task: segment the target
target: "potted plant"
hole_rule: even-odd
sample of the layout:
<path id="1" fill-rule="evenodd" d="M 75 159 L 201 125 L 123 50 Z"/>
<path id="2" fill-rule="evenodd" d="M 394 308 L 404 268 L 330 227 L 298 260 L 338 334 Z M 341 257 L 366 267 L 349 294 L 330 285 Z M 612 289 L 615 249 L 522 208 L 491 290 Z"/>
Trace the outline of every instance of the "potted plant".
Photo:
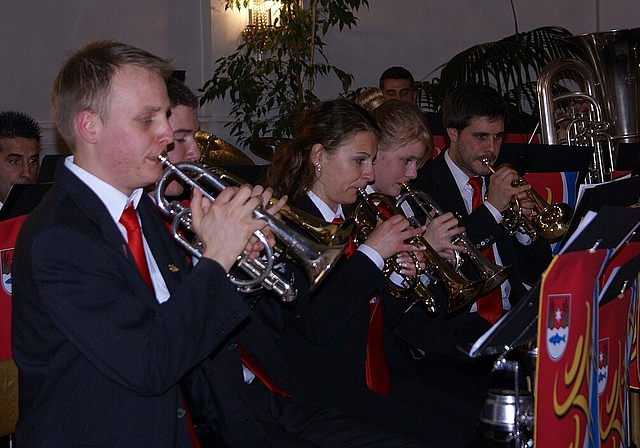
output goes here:
<path id="1" fill-rule="evenodd" d="M 248 28 L 244 35 L 244 40 L 231 55 L 218 59 L 213 76 L 202 86 L 201 104 L 228 97 L 232 105 L 231 114 L 235 119 L 231 124 L 231 135 L 244 145 L 255 138 L 268 136 L 274 138 L 291 136 L 294 116 L 319 100 L 313 92 L 314 83 L 319 76 L 334 75 L 340 80 L 345 94 L 353 81 L 352 75 L 329 63 L 324 52 L 324 39 L 328 32 L 336 27 L 341 31 L 357 24 L 356 12 L 362 7 L 368 7 L 368 0 L 311 0 L 304 2 L 297 0 L 281 0 L 279 14 L 272 26 L 256 25 Z M 249 0 L 226 0 L 225 9 L 249 7 Z"/>

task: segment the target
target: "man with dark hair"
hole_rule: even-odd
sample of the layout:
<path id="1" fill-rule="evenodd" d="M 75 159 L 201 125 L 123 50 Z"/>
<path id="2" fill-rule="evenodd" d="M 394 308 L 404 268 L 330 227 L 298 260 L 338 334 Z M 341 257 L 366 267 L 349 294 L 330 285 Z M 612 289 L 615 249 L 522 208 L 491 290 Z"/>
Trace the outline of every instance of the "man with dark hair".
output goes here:
<path id="1" fill-rule="evenodd" d="M 511 166 L 497 166 L 493 174 L 488 166 L 494 164 L 499 154 L 508 113 L 507 104 L 497 91 L 489 87 L 480 85 L 466 85 L 453 91 L 446 97 L 442 108 L 443 124 L 451 144 L 434 159 L 430 160 L 420 169 L 412 187 L 429 194 L 444 212 L 453 212 L 460 216 L 460 225 L 466 228 L 467 236 L 486 257 L 499 265 L 512 267 L 511 274 L 503 284 L 482 296 L 474 303 L 453 314 L 429 316 L 416 306 L 407 312 L 397 330 L 407 358 L 424 373 L 427 380 L 443 396 L 436 402 L 441 415 L 452 420 L 470 437 L 474 437 L 479 414 L 491 382 L 492 359 L 469 360 L 457 347 L 469 347 L 523 296 L 546 268 L 551 259 L 550 244 L 544 240 L 533 241 L 527 234 L 516 232 L 512 234 L 502 226 L 502 215 L 517 195 L 523 215 L 530 220 L 533 204 L 526 191 L 531 186 L 513 186 L 512 182 L 520 177 Z M 479 276 L 472 263 L 465 263 L 462 270 L 468 278 L 475 279 Z"/>
<path id="2" fill-rule="evenodd" d="M 379 87 L 381 90 L 385 99 L 393 98 L 411 101 L 415 102 L 417 98 L 417 91 L 414 78 L 410 71 L 403 67 L 398 66 L 394 66 L 385 70 L 381 76 L 379 82 Z"/>
<path id="3" fill-rule="evenodd" d="M 39 164 L 39 158 L 41 135 L 41 129 L 37 122 L 25 113 L 13 111 L 1 111 L 0 116 L 0 208 L 1 208 L 13 184 L 32 184 L 36 182 Z"/>

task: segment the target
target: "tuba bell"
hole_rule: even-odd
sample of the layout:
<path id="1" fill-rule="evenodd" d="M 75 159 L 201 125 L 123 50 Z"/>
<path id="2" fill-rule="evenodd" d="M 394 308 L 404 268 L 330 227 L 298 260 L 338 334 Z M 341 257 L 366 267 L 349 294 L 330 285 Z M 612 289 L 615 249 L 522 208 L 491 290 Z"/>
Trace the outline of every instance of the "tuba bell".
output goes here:
<path id="1" fill-rule="evenodd" d="M 215 201 L 214 194 L 225 189 L 229 184 L 225 182 L 224 177 L 211 172 L 200 165 L 184 162 L 174 165 L 162 154 L 159 159 L 167 169 L 156 186 L 156 202 L 161 211 L 172 219 L 172 232 L 176 242 L 198 259 L 202 252 L 197 236 L 194 240 L 189 240 L 184 236 L 185 232 L 192 233 L 190 210 L 177 201 L 168 201 L 164 195 L 165 183 L 174 174 L 189 186 L 199 189 L 208 200 Z M 311 240 L 268 213 L 261 207 L 257 207 L 253 213 L 255 218 L 265 220 L 273 232 L 278 243 L 287 249 L 287 255 L 304 268 L 309 279 L 310 290 L 314 290 L 333 267 L 342 254 L 346 244 L 329 247 Z M 275 291 L 284 302 L 291 302 L 296 298 L 297 292 L 290 283 L 282 278 L 274 268 L 275 257 L 266 237 L 262 232 L 257 231 L 253 233 L 263 244 L 266 252 L 265 259 L 251 259 L 243 255 L 238 259 L 237 266 L 252 278 L 245 280 L 230 276 L 230 280 L 237 285 L 239 291 L 246 293 L 254 291 L 260 285 L 266 289 Z"/>
<path id="2" fill-rule="evenodd" d="M 546 65 L 538 78 L 537 91 L 540 108 L 541 135 L 543 144 L 566 144 L 576 146 L 589 146 L 594 148 L 594 154 L 586 181 L 591 184 L 611 180 L 611 173 L 616 167 L 616 150 L 618 143 L 636 143 L 640 141 L 640 28 L 577 35 L 566 39 L 574 44 L 583 54 L 583 59 L 557 59 Z M 554 86 L 563 80 L 578 84 L 578 90 L 559 94 L 554 93 Z M 567 135 L 558 135 L 563 131 Z"/>
<path id="3" fill-rule="evenodd" d="M 464 278 L 456 272 L 452 268 L 421 235 L 416 235 L 406 242 L 417 247 L 425 247 L 423 251 L 428 268 L 442 283 L 447 295 L 446 313 L 452 313 L 472 302 L 482 291 L 481 281 L 471 281 Z M 367 194 L 364 189 L 359 189 L 359 199 L 356 203 L 354 214 L 356 223 L 355 240 L 356 244 L 362 244 L 374 228 L 378 219 L 387 219 L 390 215 L 403 214 L 396 204 L 390 201 L 386 196 L 377 193 Z M 400 298 L 408 297 L 420 302 L 431 312 L 437 311 L 435 299 L 420 278 L 419 274 L 421 270 L 418 260 L 413 256 L 417 274 L 413 276 L 405 276 L 399 273 L 401 269 L 397 264 L 394 257 L 386 259 L 383 272 L 389 279 L 389 289 L 394 296 Z M 403 277 L 402 286 L 392 281 L 390 276 L 394 273 Z"/>

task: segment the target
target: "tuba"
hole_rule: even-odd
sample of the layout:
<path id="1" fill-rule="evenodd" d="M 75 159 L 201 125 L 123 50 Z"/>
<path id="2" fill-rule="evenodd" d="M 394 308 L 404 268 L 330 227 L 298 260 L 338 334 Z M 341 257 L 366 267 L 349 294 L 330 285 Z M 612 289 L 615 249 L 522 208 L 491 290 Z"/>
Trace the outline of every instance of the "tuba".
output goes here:
<path id="1" fill-rule="evenodd" d="M 228 185 L 222 177 L 211 172 L 199 165 L 185 162 L 174 165 L 162 154 L 159 159 L 167 168 L 158 183 L 155 194 L 156 203 L 163 213 L 172 218 L 172 233 L 176 242 L 198 259 L 202 253 L 202 247 L 197 238 L 190 240 L 185 237 L 184 232 L 194 234 L 191 224 L 190 210 L 177 201 L 168 201 L 164 195 L 164 185 L 173 173 L 186 184 L 201 191 L 208 200 L 215 201 L 214 193 L 224 190 Z M 266 212 L 261 206 L 253 212 L 255 218 L 265 220 L 272 230 L 279 244 L 286 247 L 288 255 L 302 266 L 310 280 L 310 289 L 313 291 L 335 264 L 342 254 L 346 244 L 329 247 L 311 240 L 289 227 L 285 223 Z M 289 282 L 285 280 L 273 269 L 275 257 L 266 237 L 260 230 L 253 233 L 263 244 L 266 252 L 265 259 L 250 259 L 244 254 L 239 257 L 236 265 L 250 277 L 247 281 L 230 275 L 230 280 L 238 287 L 239 292 L 248 293 L 254 291 L 260 285 L 264 288 L 276 292 L 284 302 L 291 302 L 296 298 L 297 292 Z"/>
<path id="2" fill-rule="evenodd" d="M 465 249 L 465 255 L 471 262 L 479 274 L 482 286 L 481 295 L 485 294 L 497 287 L 505 281 L 511 272 L 512 268 L 511 266 L 502 267 L 488 260 L 476 246 L 475 246 L 464 232 L 452 238 L 453 244 L 461 244 Z M 400 207 L 402 203 L 411 201 L 426 217 L 427 219 L 431 219 L 433 215 L 439 216 L 444 213 L 438 205 L 427 193 L 417 190 L 411 190 L 409 185 L 406 181 L 403 185 L 403 193 L 398 199 L 396 203 Z M 456 252 L 456 264 L 454 267 L 458 273 L 463 262 L 462 255 Z"/>
<path id="3" fill-rule="evenodd" d="M 534 207 L 532 211 L 531 220 L 526 219 L 523 214 L 517 197 L 515 197 L 513 205 L 502 213 L 503 219 L 502 224 L 505 229 L 511 233 L 520 230 L 534 240 L 541 238 L 551 242 L 555 242 L 562 238 L 568 229 L 573 214 L 573 210 L 567 203 L 558 203 L 550 204 L 545 201 L 536 191 L 531 188 L 526 192 L 534 203 Z M 513 187 L 517 187 L 528 184 L 524 178 L 520 177 L 511 183 Z M 491 173 L 496 173 L 493 167 L 485 157 L 482 161 L 483 165 L 487 166 Z"/>
<path id="4" fill-rule="evenodd" d="M 609 181 L 616 164 L 616 148 L 618 143 L 637 143 L 640 139 L 640 28 L 578 35 L 566 38 L 584 53 L 584 60 L 572 59 L 559 59 L 552 61 L 544 67 L 537 81 L 537 91 L 540 108 L 540 116 L 542 143 L 594 147 L 594 153 L 587 180 L 590 184 Z M 578 82 L 581 90 L 555 95 L 553 91 L 554 83 L 562 79 Z M 569 112 L 565 116 L 557 117 L 557 112 L 564 108 Z M 566 129 L 566 136 L 558 135 L 561 131 Z"/>
<path id="5" fill-rule="evenodd" d="M 445 313 L 452 313 L 472 302 L 482 291 L 482 287 L 479 281 L 469 281 L 457 273 L 453 269 L 419 233 L 406 242 L 417 247 L 424 247 L 424 253 L 428 268 L 441 281 L 446 292 L 448 301 L 445 309 Z M 363 189 L 358 190 L 360 197 L 356 204 L 354 215 L 356 223 L 356 227 L 354 239 L 357 245 L 364 243 L 371 232 L 375 228 L 378 219 L 387 219 L 390 215 L 403 214 L 401 210 L 385 196 L 378 193 L 369 194 Z M 412 255 L 418 275 L 406 276 L 400 274 L 401 267 L 397 263 L 395 257 L 391 257 L 385 260 L 384 275 L 389 278 L 389 289 L 394 296 L 400 298 L 409 297 L 422 303 L 430 313 L 437 311 L 435 299 L 420 278 L 421 267 L 416 257 Z M 390 280 L 392 274 L 401 275 L 403 279 L 401 286 Z"/>

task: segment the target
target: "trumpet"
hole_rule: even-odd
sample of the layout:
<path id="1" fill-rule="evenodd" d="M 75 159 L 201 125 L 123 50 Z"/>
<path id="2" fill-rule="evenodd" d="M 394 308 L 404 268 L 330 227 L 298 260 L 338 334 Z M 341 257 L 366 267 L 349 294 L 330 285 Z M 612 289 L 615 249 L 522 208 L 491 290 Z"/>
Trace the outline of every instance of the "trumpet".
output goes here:
<path id="1" fill-rule="evenodd" d="M 497 287 L 507 279 L 512 270 L 511 266 L 502 267 L 494 263 L 487 259 L 468 237 L 465 232 L 463 232 L 451 238 L 453 244 L 461 244 L 465 250 L 464 256 L 468 258 L 478 272 L 482 283 L 482 289 L 479 295 L 483 295 Z M 397 200 L 396 205 L 400 208 L 402 203 L 410 201 L 424 214 L 426 218 L 431 220 L 434 216 L 441 216 L 444 212 L 435 201 L 425 192 L 418 190 L 412 190 L 406 181 L 402 186 L 403 193 Z M 457 250 L 455 254 L 456 261 L 454 267 L 457 273 L 459 272 L 463 261 L 462 255 Z M 416 220 L 413 216 L 410 220 Z"/>
<path id="2" fill-rule="evenodd" d="M 482 291 L 481 281 L 469 281 L 454 271 L 449 264 L 444 261 L 433 248 L 419 233 L 406 242 L 417 247 L 424 247 L 424 253 L 427 264 L 437 278 L 441 280 L 447 294 L 448 302 L 444 312 L 452 313 L 472 302 Z M 356 220 L 356 244 L 362 244 L 375 227 L 378 218 L 385 219 L 387 210 L 389 215 L 403 214 L 401 210 L 385 196 L 377 193 L 367 194 L 363 189 L 359 189 L 360 200 L 357 204 L 354 215 Z M 421 267 L 416 257 L 412 255 L 418 275 L 406 276 L 399 274 L 400 268 L 393 257 L 386 259 L 383 272 L 389 279 L 394 272 L 403 276 L 402 287 L 391 281 L 389 283 L 390 290 L 395 297 L 412 297 L 421 302 L 430 313 L 438 310 L 435 299 L 420 278 Z M 381 213 L 380 208 L 386 212 Z"/>
<path id="3" fill-rule="evenodd" d="M 505 229 L 511 233 L 520 230 L 534 240 L 541 238 L 551 242 L 555 242 L 562 238 L 568 229 L 573 213 L 573 209 L 567 204 L 562 202 L 558 203 L 550 204 L 543 199 L 533 188 L 525 191 L 534 204 L 530 221 L 524 216 L 517 196 L 514 197 L 513 204 L 502 214 L 503 218 L 502 224 Z M 529 184 L 524 178 L 520 177 L 511 183 L 512 187 L 517 187 Z M 495 173 L 495 170 L 486 157 L 482 161 L 483 165 L 488 167 L 491 173 Z"/>
<path id="4" fill-rule="evenodd" d="M 172 233 L 175 240 L 186 250 L 198 259 L 202 254 L 202 244 L 197 238 L 193 241 L 187 240 L 182 229 L 194 234 L 191 222 L 191 210 L 177 201 L 168 201 L 164 195 L 164 185 L 173 173 L 186 184 L 201 191 L 208 200 L 215 201 L 214 192 L 220 192 L 228 186 L 221 177 L 196 164 L 184 162 L 173 165 L 164 155 L 160 155 L 159 159 L 167 169 L 159 181 L 155 193 L 156 202 L 163 213 L 172 218 Z M 288 254 L 302 265 L 310 280 L 310 289 L 313 291 L 335 264 L 341 255 L 346 245 L 330 247 L 315 242 L 289 227 L 285 223 L 266 212 L 261 206 L 253 211 L 254 218 L 265 220 L 272 230 L 278 242 L 287 248 Z M 257 230 L 254 234 L 265 246 L 265 259 L 251 259 L 244 254 L 238 257 L 237 266 L 252 278 L 245 280 L 229 275 L 230 281 L 235 284 L 240 292 L 247 293 L 254 291 L 261 285 L 265 289 L 272 290 L 278 294 L 283 302 L 291 302 L 296 298 L 297 292 L 291 283 L 284 279 L 274 269 L 274 254 L 264 233 Z"/>

